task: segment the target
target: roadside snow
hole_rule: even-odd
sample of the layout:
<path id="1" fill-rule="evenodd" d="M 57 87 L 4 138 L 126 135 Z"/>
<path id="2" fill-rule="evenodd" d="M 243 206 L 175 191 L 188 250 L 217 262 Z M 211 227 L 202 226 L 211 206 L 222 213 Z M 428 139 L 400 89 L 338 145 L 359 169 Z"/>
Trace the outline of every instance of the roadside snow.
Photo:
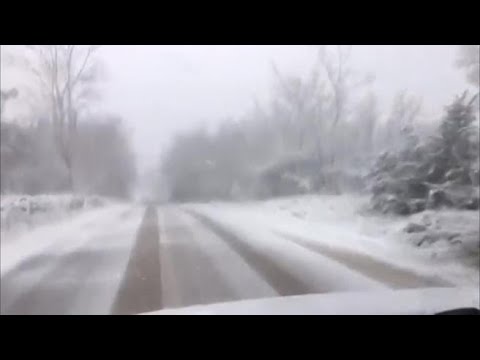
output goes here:
<path id="1" fill-rule="evenodd" d="M 22 234 L 40 225 L 55 221 L 61 220 L 81 213 L 85 210 L 102 207 L 106 205 L 116 203 L 112 200 L 95 196 L 80 196 L 69 194 L 44 194 L 35 196 L 23 195 L 2 195 L 0 199 L 1 238 L 2 242 L 9 240 Z"/>
<path id="2" fill-rule="evenodd" d="M 228 203 L 191 204 L 186 207 L 200 212 L 238 231 L 245 227 L 252 234 L 257 232 L 257 238 L 265 238 L 266 232 L 296 236 L 310 241 L 319 242 L 330 247 L 368 255 L 397 267 L 412 271 L 420 275 L 438 277 L 456 285 L 479 285 L 478 252 L 475 256 L 475 251 L 478 247 L 479 213 L 474 211 L 449 211 L 427 212 L 408 217 L 390 217 L 371 214 L 367 211 L 368 197 L 340 195 L 342 196 L 309 195 L 256 202 Z M 434 243 L 419 247 L 415 245 L 413 237 L 419 235 L 409 234 L 404 231 L 408 223 L 413 221 L 418 222 L 418 218 L 426 215 L 437 228 L 459 233 L 458 243 L 444 242 Z M 278 236 L 276 242 L 284 240 Z"/>
<path id="3" fill-rule="evenodd" d="M 100 223 L 98 219 L 112 219 L 107 222 L 107 226 L 114 226 L 119 214 L 129 207 L 122 205 L 115 205 L 105 208 L 92 210 L 84 213 L 73 219 L 67 219 L 50 224 L 40 225 L 31 231 L 20 234 L 12 241 L 3 241 L 1 244 L 1 255 L 0 272 L 2 275 L 13 268 L 20 262 L 34 254 L 53 252 L 57 253 L 66 252 L 70 252 L 77 244 L 81 244 L 89 239 L 90 233 L 98 230 L 96 224 Z"/>

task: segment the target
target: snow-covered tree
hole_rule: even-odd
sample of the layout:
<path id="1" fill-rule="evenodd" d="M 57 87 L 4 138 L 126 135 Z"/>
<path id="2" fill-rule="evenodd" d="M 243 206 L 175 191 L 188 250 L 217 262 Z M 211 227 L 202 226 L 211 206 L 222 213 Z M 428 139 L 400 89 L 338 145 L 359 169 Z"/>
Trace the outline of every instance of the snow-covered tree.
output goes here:
<path id="1" fill-rule="evenodd" d="M 456 65 L 460 68 L 464 69 L 467 81 L 472 85 L 478 88 L 480 85 L 480 45 L 460 45 Z"/>
<path id="2" fill-rule="evenodd" d="M 428 139 L 421 137 L 415 130 L 415 123 L 403 128 L 402 145 L 389 153 L 385 153 L 380 156 L 371 174 L 373 196 L 372 201 L 375 209 L 385 212 L 392 212 L 403 215 L 441 206 L 452 206 L 464 209 L 478 209 L 479 204 L 478 193 L 473 187 L 478 187 L 479 136 L 474 109 L 475 97 L 469 98 L 466 92 L 446 108 L 446 113 L 439 126 L 435 135 Z"/>
<path id="3" fill-rule="evenodd" d="M 457 180 L 463 183 L 467 183 L 471 182 L 470 173 L 478 161 L 479 152 L 478 137 L 478 126 L 476 122 L 474 105 L 476 100 L 477 95 L 469 99 L 466 91 L 462 96 L 458 97 L 451 105 L 446 108 L 446 114 L 441 123 L 438 136 L 434 137 L 432 144 L 433 155 L 431 160 L 436 170 L 437 176 L 432 180 L 436 182 L 444 181 L 446 176 L 451 177 L 454 172 L 458 173 Z"/>

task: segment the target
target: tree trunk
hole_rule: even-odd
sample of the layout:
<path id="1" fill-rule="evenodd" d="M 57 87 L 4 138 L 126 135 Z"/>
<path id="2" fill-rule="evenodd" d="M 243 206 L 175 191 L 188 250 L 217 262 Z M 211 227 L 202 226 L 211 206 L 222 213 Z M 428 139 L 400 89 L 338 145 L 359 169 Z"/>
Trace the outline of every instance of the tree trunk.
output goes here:
<path id="1" fill-rule="evenodd" d="M 73 175 L 72 166 L 69 166 L 67 169 L 67 185 L 70 192 L 74 193 L 74 188 Z"/>

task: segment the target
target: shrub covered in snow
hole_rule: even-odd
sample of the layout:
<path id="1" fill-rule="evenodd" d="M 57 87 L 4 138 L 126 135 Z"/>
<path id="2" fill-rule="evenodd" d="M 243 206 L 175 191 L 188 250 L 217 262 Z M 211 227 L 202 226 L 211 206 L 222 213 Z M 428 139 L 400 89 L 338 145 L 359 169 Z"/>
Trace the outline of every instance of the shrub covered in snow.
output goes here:
<path id="1" fill-rule="evenodd" d="M 297 195 L 313 193 L 334 194 L 339 194 L 346 191 L 351 192 L 355 192 L 364 189 L 364 179 L 356 169 L 349 171 L 346 167 L 340 168 L 336 168 L 321 161 L 314 156 L 298 156 L 279 161 L 273 165 L 265 168 L 256 174 L 256 182 L 255 195 L 260 198 Z"/>
<path id="2" fill-rule="evenodd" d="M 38 195 L 34 196 L 24 195 L 2 195 L 1 200 L 1 228 L 3 233 L 16 230 L 20 227 L 25 227 L 29 228 L 35 225 L 72 215 L 86 209 L 100 207 L 106 205 L 110 200 L 94 196 L 87 196 L 87 197 L 75 195 L 64 194 L 62 195 Z"/>
<path id="3" fill-rule="evenodd" d="M 470 265 L 478 267 L 480 264 L 480 218 L 477 213 L 469 211 L 460 211 L 452 209 L 447 209 L 440 211 L 434 211 L 428 210 L 421 214 L 416 214 L 411 216 L 407 225 L 402 229 L 408 241 L 418 248 L 429 248 L 433 251 L 432 254 L 454 257 L 467 261 Z"/>
<path id="4" fill-rule="evenodd" d="M 269 197 L 303 194 L 310 192 L 316 188 L 320 181 L 319 170 L 319 166 L 318 162 L 310 159 L 297 158 L 292 158 L 278 162 L 261 170 L 256 174 L 255 189 L 255 195 L 262 198 Z"/>

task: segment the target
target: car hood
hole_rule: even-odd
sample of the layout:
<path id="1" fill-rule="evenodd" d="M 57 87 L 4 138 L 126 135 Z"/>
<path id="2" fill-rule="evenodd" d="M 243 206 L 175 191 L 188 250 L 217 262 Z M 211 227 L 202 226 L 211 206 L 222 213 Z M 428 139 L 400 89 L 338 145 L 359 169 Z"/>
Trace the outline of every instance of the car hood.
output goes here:
<path id="1" fill-rule="evenodd" d="M 225 315 L 229 314 L 238 315 L 300 315 L 373 314 L 426 315 L 456 308 L 471 307 L 479 308 L 479 293 L 478 288 L 437 288 L 359 292 L 345 292 L 257 299 L 206 305 L 199 305 L 183 308 L 167 309 L 141 314 L 144 315 Z"/>

